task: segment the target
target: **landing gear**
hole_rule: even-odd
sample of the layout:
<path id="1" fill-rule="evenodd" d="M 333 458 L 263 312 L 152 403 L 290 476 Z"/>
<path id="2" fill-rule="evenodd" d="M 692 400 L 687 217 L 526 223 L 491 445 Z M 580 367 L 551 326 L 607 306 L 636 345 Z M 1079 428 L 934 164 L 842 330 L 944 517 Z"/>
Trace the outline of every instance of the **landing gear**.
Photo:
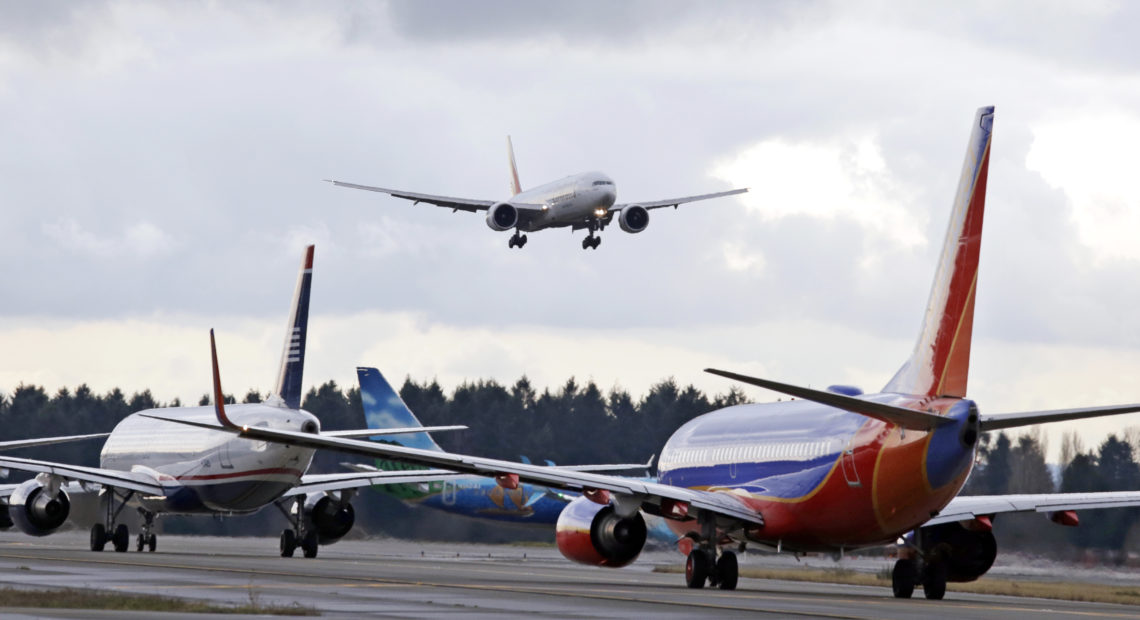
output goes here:
<path id="1" fill-rule="evenodd" d="M 298 495 L 293 497 L 293 506 L 291 510 L 287 509 L 280 503 L 275 504 L 282 512 L 290 522 L 290 528 L 283 531 L 280 538 L 280 553 L 282 557 L 293 557 L 295 551 L 299 546 L 302 550 L 305 558 L 315 558 L 318 553 L 319 545 L 318 534 L 316 530 L 309 531 L 305 526 L 304 517 L 305 495 Z"/>
<path id="2" fill-rule="evenodd" d="M 528 239 L 526 234 L 520 234 L 517 230 L 516 232 L 510 239 L 508 244 L 511 249 L 516 247 L 520 249 L 526 245 Z"/>
<path id="3" fill-rule="evenodd" d="M 718 587 L 723 590 L 736 590 L 738 579 L 738 564 L 736 554 L 731 551 L 724 551 L 716 564 L 716 574 L 719 580 Z"/>
<path id="4" fill-rule="evenodd" d="M 589 249 L 595 249 L 599 246 L 601 242 L 601 238 L 593 235 L 593 233 L 582 240 L 582 247 L 584 250 Z"/>
<path id="5" fill-rule="evenodd" d="M 155 552 L 157 545 L 157 535 L 153 532 L 154 526 L 155 514 L 139 507 L 139 513 L 143 519 L 143 525 L 137 537 L 137 551 L 141 552 L 145 548 L 151 552 Z"/>
<path id="6" fill-rule="evenodd" d="M 913 594 L 917 581 L 917 569 L 916 562 L 912 559 L 899 559 L 896 562 L 892 571 L 892 589 L 895 598 L 909 599 Z"/>
<path id="7" fill-rule="evenodd" d="M 686 583 L 689 588 L 698 589 L 703 588 L 711 572 L 711 565 L 707 551 L 698 548 L 691 551 L 688 555 L 685 568 L 685 575 Z"/>
<path id="8" fill-rule="evenodd" d="M 724 550 L 717 558 L 717 547 L 713 542 L 717 535 L 715 521 L 712 516 L 703 514 L 701 521 L 702 536 L 699 545 L 691 550 L 686 560 L 685 573 L 686 585 L 690 588 L 703 588 L 707 580 L 709 585 L 725 590 L 736 590 L 739 575 L 737 558 L 735 552 Z"/>
<path id="9" fill-rule="evenodd" d="M 943 599 L 946 591 L 947 583 L 947 567 L 945 562 L 935 560 L 926 563 L 923 572 L 923 584 L 924 596 L 929 600 L 939 600 Z"/>
<path id="10" fill-rule="evenodd" d="M 116 526 L 117 519 L 129 500 L 133 497 L 134 491 L 129 491 L 120 499 L 116 490 L 108 487 L 102 494 L 103 507 L 105 512 L 103 522 L 97 522 L 92 527 L 90 537 L 90 550 L 98 552 L 102 552 L 109 541 L 116 552 L 125 552 L 129 548 L 130 540 L 130 535 L 126 524 L 118 523 Z"/>

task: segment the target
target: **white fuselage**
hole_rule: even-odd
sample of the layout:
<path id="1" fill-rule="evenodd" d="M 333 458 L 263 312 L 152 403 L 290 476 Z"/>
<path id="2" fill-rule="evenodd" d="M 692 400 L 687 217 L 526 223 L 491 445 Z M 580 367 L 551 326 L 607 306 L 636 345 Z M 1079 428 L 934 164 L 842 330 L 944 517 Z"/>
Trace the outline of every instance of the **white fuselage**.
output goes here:
<path id="1" fill-rule="evenodd" d="M 608 176 L 599 172 L 587 172 L 563 178 L 522 192 L 510 198 L 507 202 L 518 204 L 541 205 L 545 208 L 542 216 L 532 220 L 520 228 L 529 231 L 534 231 L 546 228 L 579 225 L 590 217 L 602 217 L 616 201 L 616 186 Z"/>
<path id="2" fill-rule="evenodd" d="M 106 441 L 100 456 L 101 466 L 107 469 L 130 471 L 148 476 L 163 487 L 164 495 L 134 497 L 148 511 L 170 513 L 231 513 L 252 512 L 275 500 L 298 483 L 310 464 L 314 451 L 310 449 L 248 440 L 227 433 L 148 418 L 143 413 L 216 425 L 217 418 L 213 406 L 148 410 L 130 415 L 116 426 Z M 296 431 L 319 432 L 319 421 L 306 411 L 262 404 L 228 405 L 225 412 L 236 424 Z"/>

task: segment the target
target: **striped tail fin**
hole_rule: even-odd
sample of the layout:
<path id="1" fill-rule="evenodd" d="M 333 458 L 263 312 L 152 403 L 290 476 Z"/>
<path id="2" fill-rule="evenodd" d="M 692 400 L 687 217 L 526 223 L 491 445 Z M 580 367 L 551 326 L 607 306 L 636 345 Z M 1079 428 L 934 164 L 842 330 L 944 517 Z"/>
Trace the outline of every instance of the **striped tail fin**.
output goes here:
<path id="1" fill-rule="evenodd" d="M 966 397 L 973 320 L 994 110 L 993 106 L 980 108 L 976 113 L 947 233 L 926 310 L 922 330 L 911 357 L 885 387 L 884 392 L 929 396 Z"/>
<path id="2" fill-rule="evenodd" d="M 508 158 L 510 170 L 510 188 L 512 197 L 519 194 L 522 191 L 514 155 L 513 146 L 510 136 L 508 134 L 507 139 Z"/>
<path id="3" fill-rule="evenodd" d="M 357 369 L 362 403 L 368 428 L 373 429 L 422 427 L 421 423 L 411 411 L 393 388 L 376 368 L 358 367 Z M 397 443 L 403 446 L 427 450 L 442 451 L 427 432 L 379 436 L 372 438 Z"/>
<path id="4" fill-rule="evenodd" d="M 314 245 L 306 247 L 295 291 L 283 349 L 275 393 L 284 402 L 284 406 L 293 409 L 299 409 L 301 404 L 302 390 L 302 379 L 305 353 L 308 315 L 314 253 Z"/>

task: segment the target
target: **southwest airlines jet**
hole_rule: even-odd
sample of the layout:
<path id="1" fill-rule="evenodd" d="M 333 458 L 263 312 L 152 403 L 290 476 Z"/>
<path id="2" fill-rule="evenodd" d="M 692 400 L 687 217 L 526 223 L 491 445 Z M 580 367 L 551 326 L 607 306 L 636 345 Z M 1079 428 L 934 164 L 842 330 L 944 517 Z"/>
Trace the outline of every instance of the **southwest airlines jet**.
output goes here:
<path id="1" fill-rule="evenodd" d="M 737 588 L 738 572 L 735 550 L 747 546 L 774 551 L 838 553 L 860 547 L 902 545 L 893 572 L 893 595 L 908 599 L 919 584 L 928 599 L 942 599 L 948 581 L 973 581 L 988 571 L 998 553 L 992 530 L 995 515 L 1022 511 L 1037 512 L 1061 525 L 1077 525 L 1076 510 L 1140 505 L 1140 491 L 957 497 L 974 464 L 980 433 L 998 429 L 1140 411 L 1140 404 L 987 415 L 966 394 L 994 109 L 986 106 L 975 113 L 947 234 L 914 353 L 879 394 L 864 394 L 851 386 L 817 390 L 715 370 L 711 372 L 795 397 L 790 401 L 732 406 L 700 416 L 681 426 L 663 447 L 656 482 L 435 451 L 233 423 L 218 412 L 216 427 L 246 437 L 300 447 L 329 449 L 491 477 L 506 490 L 527 482 L 582 493 L 562 510 L 556 529 L 557 546 L 569 560 L 614 568 L 637 559 L 647 539 L 643 513 L 664 517 L 688 549 L 685 576 L 688 587 Z"/>
<path id="2" fill-rule="evenodd" d="M 127 416 L 108 435 L 100 456 L 100 467 L 88 467 L 29 459 L 0 456 L 0 467 L 36 473 L 36 478 L 5 488 L 7 517 L 24 533 L 38 537 L 53 533 L 66 521 L 70 511 L 69 492 L 99 489 L 103 518 L 91 528 L 90 549 L 101 552 L 109 541 L 117 552 L 127 551 L 130 541 L 128 526 L 117 519 L 127 505 L 136 506 L 145 520 L 137 539 L 137 550 L 156 550 L 155 517 L 162 514 L 192 514 L 225 515 L 251 513 L 276 502 L 292 525 L 281 534 L 281 555 L 290 557 L 299 545 L 307 557 L 316 557 L 318 545 L 335 543 L 354 525 L 353 490 L 380 482 L 411 482 L 455 475 L 449 472 L 384 472 L 306 475 L 314 449 L 236 438 L 231 434 L 170 423 L 215 419 L 213 407 L 150 409 Z M 262 403 L 230 406 L 230 416 L 247 426 L 321 435 L 319 419 L 300 408 L 308 310 L 314 247 L 307 247 L 299 275 L 274 394 Z M 367 437 L 402 430 L 333 431 L 324 436 Z M 74 438 L 56 438 L 11 443 L 13 448 Z M 220 405 L 224 396 L 215 380 L 214 400 Z M 441 427 L 438 431 L 466 427 Z"/>
<path id="3" fill-rule="evenodd" d="M 580 173 L 524 191 L 520 184 L 512 146 L 507 137 L 511 197 L 502 201 L 456 198 L 327 180 L 337 186 L 385 193 L 395 197 L 452 209 L 471 212 L 486 211 L 486 223 L 494 231 L 516 230 L 507 245 L 522 248 L 528 242 L 526 233 L 551 228 L 570 227 L 572 231 L 586 229 L 590 233 L 582 241 L 582 249 L 597 249 L 602 239 L 594 234 L 604 229 L 617 216 L 620 228 L 627 233 L 640 233 L 649 225 L 649 210 L 743 193 L 748 189 L 738 189 L 716 193 L 627 204 L 616 204 L 616 186 L 611 178 L 599 172 Z"/>

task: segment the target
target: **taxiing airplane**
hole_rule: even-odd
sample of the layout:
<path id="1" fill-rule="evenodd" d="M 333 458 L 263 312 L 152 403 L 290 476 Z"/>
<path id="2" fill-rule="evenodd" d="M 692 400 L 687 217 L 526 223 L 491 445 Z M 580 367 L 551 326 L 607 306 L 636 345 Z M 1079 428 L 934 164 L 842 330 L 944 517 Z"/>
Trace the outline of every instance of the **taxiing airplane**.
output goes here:
<path id="1" fill-rule="evenodd" d="M 11 521 L 24 533 L 35 536 L 49 535 L 65 523 L 70 511 L 69 490 L 99 489 L 104 517 L 91 528 L 90 549 L 101 552 L 109 541 L 118 552 L 126 551 L 131 541 L 127 525 L 117 521 L 127 504 L 135 505 L 145 520 L 137 539 L 137 549 L 155 551 L 157 538 L 153 530 L 155 516 L 165 514 L 229 515 L 251 513 L 273 503 L 279 506 L 292 523 L 281 535 L 281 555 L 290 557 L 299 545 L 307 557 L 315 557 L 319 544 L 331 544 L 346 534 L 354 524 L 353 490 L 383 481 L 412 482 L 456 475 L 442 471 L 306 474 L 314 449 L 236 438 L 231 434 L 184 426 L 170 421 L 206 421 L 216 419 L 213 407 L 185 407 L 144 410 L 124 418 L 105 439 L 98 468 L 21 458 L 0 456 L 0 467 L 36 473 L 35 478 L 7 488 L 7 511 Z M 295 431 L 315 436 L 370 437 L 409 429 L 338 431 L 321 433 L 319 419 L 300 407 L 314 247 L 307 247 L 297 283 L 275 391 L 264 403 L 229 406 L 231 419 L 253 427 Z M 14 447 L 55 442 L 65 438 L 19 441 Z M 213 396 L 220 409 L 224 395 L 215 379 Z M 466 427 L 452 426 L 433 430 L 452 430 Z"/>
<path id="2" fill-rule="evenodd" d="M 688 543 L 685 577 L 688 587 L 699 588 L 708 583 L 730 590 L 737 587 L 738 573 L 735 549 L 750 545 L 772 551 L 841 553 L 854 548 L 900 544 L 900 556 L 893 569 L 894 596 L 908 599 L 919 584 L 928 599 L 942 599 L 948 581 L 973 581 L 988 571 L 998 553 L 992 531 L 994 516 L 1011 512 L 1038 512 L 1060 525 L 1076 525 L 1076 510 L 1140 505 L 1140 491 L 958 497 L 976 459 L 979 433 L 1006 428 L 1140 411 L 1140 404 L 987 415 L 967 395 L 968 370 L 994 110 L 990 106 L 977 110 L 943 248 L 917 344 L 910 358 L 878 395 L 843 386 L 817 390 L 715 370 L 711 372 L 790 395 L 791 401 L 733 406 L 700 416 L 681 426 L 667 442 L 660 457 L 656 482 L 392 445 L 235 424 L 219 414 L 213 429 L 225 429 L 240 436 L 308 448 L 321 448 L 492 477 L 506 490 L 525 482 L 581 492 L 583 496 L 567 504 L 556 525 L 556 543 L 567 559 L 616 568 L 636 560 L 647 540 L 643 513 L 663 516 Z"/>
<path id="3" fill-rule="evenodd" d="M 597 249 L 602 239 L 594 233 L 602 231 L 617 216 L 620 228 L 628 233 L 639 233 L 647 228 L 649 221 L 649 210 L 743 193 L 749 190 L 741 189 L 684 197 L 616 205 L 616 186 L 611 178 L 599 172 L 588 172 L 570 176 L 523 191 L 520 184 L 512 146 L 509 135 L 507 139 L 511 197 L 501 201 L 458 198 L 376 187 L 325 179 L 337 186 L 385 193 L 394 197 L 467 212 L 486 211 L 486 223 L 494 231 L 516 230 L 508 244 L 510 248 L 526 246 L 527 233 L 550 228 L 570 227 L 572 231 L 586 229 L 590 233 L 582 241 L 582 249 Z"/>

